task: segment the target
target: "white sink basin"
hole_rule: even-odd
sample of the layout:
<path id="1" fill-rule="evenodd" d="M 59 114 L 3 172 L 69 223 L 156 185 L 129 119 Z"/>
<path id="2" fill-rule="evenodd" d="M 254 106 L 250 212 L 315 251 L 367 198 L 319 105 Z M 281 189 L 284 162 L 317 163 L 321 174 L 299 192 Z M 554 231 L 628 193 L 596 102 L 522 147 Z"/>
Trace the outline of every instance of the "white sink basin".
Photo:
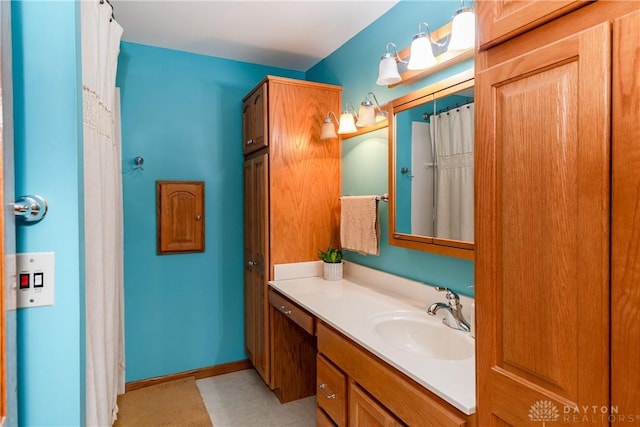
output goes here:
<path id="1" fill-rule="evenodd" d="M 431 317 L 425 313 L 404 311 L 385 313 L 373 316 L 370 319 L 377 335 L 394 347 L 434 359 L 449 360 L 460 360 L 474 357 L 474 342 L 469 333 L 455 330 L 443 324 L 440 319 Z"/>

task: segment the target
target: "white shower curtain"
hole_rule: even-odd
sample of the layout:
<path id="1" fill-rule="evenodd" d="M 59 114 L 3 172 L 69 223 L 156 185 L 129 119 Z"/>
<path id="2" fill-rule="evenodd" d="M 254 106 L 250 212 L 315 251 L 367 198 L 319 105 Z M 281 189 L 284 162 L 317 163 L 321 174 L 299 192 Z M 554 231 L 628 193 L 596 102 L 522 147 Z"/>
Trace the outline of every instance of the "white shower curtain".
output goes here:
<path id="1" fill-rule="evenodd" d="M 473 212 L 474 207 L 473 184 L 474 170 L 473 166 L 474 152 L 474 104 L 471 103 L 433 117 L 436 136 L 437 187 L 436 218 L 436 237 L 466 241 L 474 241 Z"/>
<path id="2" fill-rule="evenodd" d="M 92 0 L 81 2 L 83 117 L 85 248 L 86 352 L 86 426 L 111 426 L 117 415 L 117 395 L 124 392 L 123 239 L 121 164 L 119 132 L 119 100 L 116 93 L 115 80 L 120 41 L 123 30 L 112 17 L 111 7 L 105 2 Z"/>

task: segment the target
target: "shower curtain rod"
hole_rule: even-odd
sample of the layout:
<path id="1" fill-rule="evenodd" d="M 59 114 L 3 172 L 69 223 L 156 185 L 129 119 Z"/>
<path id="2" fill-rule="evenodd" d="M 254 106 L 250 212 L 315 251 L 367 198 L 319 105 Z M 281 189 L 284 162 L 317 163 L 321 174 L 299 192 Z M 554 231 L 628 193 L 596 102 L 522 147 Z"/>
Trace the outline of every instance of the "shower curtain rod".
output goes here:
<path id="1" fill-rule="evenodd" d="M 440 110 L 435 113 L 429 113 L 425 112 L 423 115 L 423 120 L 428 120 L 429 117 L 434 115 L 438 115 L 449 111 L 469 104 L 474 102 L 474 100 L 472 99 L 462 103 L 457 103 L 453 106 L 446 107 Z"/>

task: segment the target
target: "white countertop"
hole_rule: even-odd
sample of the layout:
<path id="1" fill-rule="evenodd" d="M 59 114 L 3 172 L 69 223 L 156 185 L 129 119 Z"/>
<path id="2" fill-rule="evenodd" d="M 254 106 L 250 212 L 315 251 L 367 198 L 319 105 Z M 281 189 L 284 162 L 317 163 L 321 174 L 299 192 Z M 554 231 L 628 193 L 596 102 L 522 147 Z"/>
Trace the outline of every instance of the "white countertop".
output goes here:
<path id="1" fill-rule="evenodd" d="M 338 281 L 326 281 L 320 277 L 322 263 L 287 264 L 276 266 L 275 280 L 270 282 L 271 286 L 322 320 L 411 378 L 467 415 L 474 414 L 476 409 L 475 386 L 475 355 L 463 360 L 445 360 L 431 359 L 396 347 L 381 338 L 375 331 L 369 319 L 382 313 L 401 310 L 421 314 L 439 324 L 441 319 L 426 315 L 426 308 L 433 302 L 444 301 L 444 295 L 423 284 L 345 261 L 345 279 Z M 470 298 L 461 297 L 465 317 L 469 320 Z M 465 334 L 465 339 L 473 340 L 469 333 L 455 330 L 441 324 L 453 334 Z"/>

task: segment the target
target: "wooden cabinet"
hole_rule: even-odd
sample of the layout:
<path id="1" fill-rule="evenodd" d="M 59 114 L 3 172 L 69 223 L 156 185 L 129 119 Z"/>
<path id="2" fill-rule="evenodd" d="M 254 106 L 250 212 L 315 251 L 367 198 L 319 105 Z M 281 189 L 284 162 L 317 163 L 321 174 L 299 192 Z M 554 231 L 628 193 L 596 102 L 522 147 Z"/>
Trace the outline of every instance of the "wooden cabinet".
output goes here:
<path id="1" fill-rule="evenodd" d="M 350 380 L 349 387 L 349 425 L 361 427 L 401 427 L 402 425 L 382 406 L 371 397 L 360 387 L 354 382 Z"/>
<path id="2" fill-rule="evenodd" d="M 168 254 L 190 252 L 203 252 L 205 243 L 204 228 L 204 183 L 200 181 L 156 181 L 157 203 L 157 248 L 158 254 Z"/>
<path id="3" fill-rule="evenodd" d="M 273 265 L 277 264 L 317 260 L 317 251 L 331 244 L 337 245 L 339 239 L 340 143 L 336 141 L 320 141 L 321 124 L 328 110 L 340 110 L 341 87 L 336 86 L 269 76 L 243 99 L 243 133 L 255 141 L 259 141 L 258 132 L 252 135 L 251 129 L 261 129 L 264 135 L 263 142 L 249 144 L 251 148 L 262 147 L 247 156 L 245 162 L 244 200 L 245 248 L 245 337 L 248 356 L 267 384 L 273 389 L 272 367 L 274 350 L 270 334 L 267 282 L 273 278 Z M 261 156 L 260 178 L 252 178 L 250 161 Z"/>
<path id="4" fill-rule="evenodd" d="M 268 316 L 268 302 L 267 289 L 265 285 L 269 262 L 268 237 L 268 154 L 263 152 L 247 158 L 244 164 L 244 271 L 245 349 L 249 358 L 259 373 L 264 377 L 268 374 L 269 351 L 268 334 L 268 324 L 265 320 Z"/>
<path id="5" fill-rule="evenodd" d="M 640 83 L 637 64 L 640 60 L 640 10 L 620 16 L 614 22 L 612 101 L 612 192 L 611 299 L 611 357 L 612 361 L 611 384 L 611 404 L 617 406 L 619 414 L 640 414 L 640 327 L 640 237 L 640 120 Z M 619 426 L 629 425 L 618 416 L 613 424 Z"/>
<path id="6" fill-rule="evenodd" d="M 476 60 L 476 239 L 476 328 L 479 426 L 518 426 L 540 421 L 561 425 L 576 425 L 576 417 L 593 416 L 592 407 L 612 412 L 614 422 L 639 412 L 640 336 L 627 317 L 638 319 L 640 296 L 636 279 L 640 277 L 640 256 L 633 250 L 640 228 L 637 218 L 639 199 L 640 88 L 634 63 L 640 60 L 640 4 L 632 2 L 595 2 L 478 54 Z M 492 16 L 493 2 L 478 2 L 478 17 Z M 485 34 L 494 21 L 480 19 L 479 28 Z M 629 386 L 628 372 L 635 374 L 635 385 Z M 536 14 L 529 17 L 535 25 Z"/>
<path id="7" fill-rule="evenodd" d="M 505 0 L 501 1 L 489 0 L 478 0 L 478 39 L 480 48 L 487 48 L 496 44 L 523 33 L 535 27 L 550 21 L 555 18 L 589 3 L 592 0 L 553 0 L 549 1 L 529 0 Z"/>
<path id="8" fill-rule="evenodd" d="M 269 289 L 270 317 L 270 333 L 274 354 L 272 360 L 272 388 L 281 403 L 285 403 L 315 394 L 316 370 L 316 359 L 315 318 L 309 313 L 275 291 Z"/>
<path id="9" fill-rule="evenodd" d="M 317 394 L 316 392 L 318 406 L 322 408 L 339 427 L 343 427 L 347 426 L 347 378 L 345 374 L 322 355 L 318 354 L 317 359 Z"/>
<path id="10" fill-rule="evenodd" d="M 268 132 L 268 121 L 266 116 L 267 108 L 267 94 L 268 86 L 265 82 L 254 89 L 243 101 L 243 153 L 246 155 L 267 146 L 268 140 L 266 136 Z"/>
<path id="11" fill-rule="evenodd" d="M 382 425 L 387 426 L 404 425 L 426 427 L 448 427 L 475 426 L 475 415 L 467 416 L 447 402 L 427 390 L 397 370 L 322 322 L 317 323 L 318 362 L 318 405 L 327 412 L 338 426 L 348 425 L 353 427 Z M 341 402 L 345 393 L 348 393 L 346 416 Z M 343 383 L 346 390 L 347 381 L 350 385 L 347 392 L 343 392 Z M 321 384 L 327 384 L 324 390 L 320 389 Z M 345 425 L 345 419 L 350 421 Z"/>

